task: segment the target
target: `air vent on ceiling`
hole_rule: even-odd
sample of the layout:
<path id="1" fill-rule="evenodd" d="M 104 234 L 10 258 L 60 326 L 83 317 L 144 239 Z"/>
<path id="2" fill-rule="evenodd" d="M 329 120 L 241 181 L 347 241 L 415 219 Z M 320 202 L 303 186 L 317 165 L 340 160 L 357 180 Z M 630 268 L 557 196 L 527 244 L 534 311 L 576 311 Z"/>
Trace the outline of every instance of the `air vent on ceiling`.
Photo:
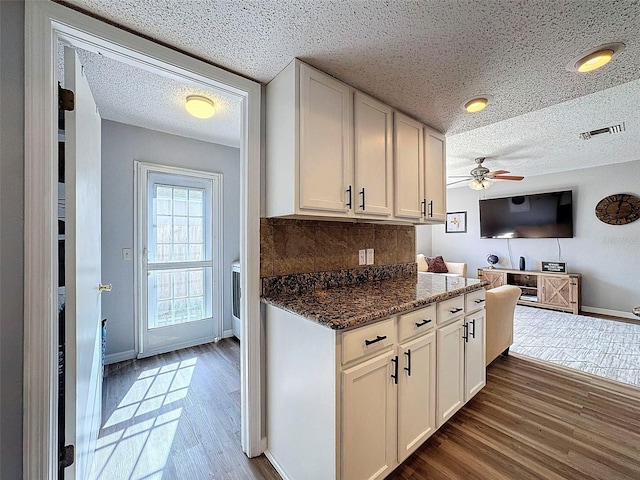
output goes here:
<path id="1" fill-rule="evenodd" d="M 580 133 L 579 137 L 584 140 L 588 140 L 594 136 L 604 134 L 611 134 L 620 133 L 625 130 L 625 126 L 624 121 L 623 123 L 611 126 Z"/>

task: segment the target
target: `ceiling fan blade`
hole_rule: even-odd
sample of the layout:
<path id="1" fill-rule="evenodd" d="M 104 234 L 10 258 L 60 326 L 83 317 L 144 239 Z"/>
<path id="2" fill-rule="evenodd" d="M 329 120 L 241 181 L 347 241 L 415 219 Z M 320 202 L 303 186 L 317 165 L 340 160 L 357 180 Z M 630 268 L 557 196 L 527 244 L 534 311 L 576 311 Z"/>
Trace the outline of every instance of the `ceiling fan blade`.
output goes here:
<path id="1" fill-rule="evenodd" d="M 470 180 L 470 178 L 466 178 L 464 179 L 455 181 L 451 183 L 448 183 L 447 186 L 454 185 L 460 183 L 465 182 Z"/>
<path id="2" fill-rule="evenodd" d="M 495 171 L 491 171 L 487 173 L 487 177 L 488 176 L 500 175 L 510 173 L 509 171 L 503 170 L 497 170 Z"/>
<path id="3" fill-rule="evenodd" d="M 520 181 L 524 179 L 524 177 L 522 176 L 497 176 L 493 177 L 493 180 L 507 180 Z"/>

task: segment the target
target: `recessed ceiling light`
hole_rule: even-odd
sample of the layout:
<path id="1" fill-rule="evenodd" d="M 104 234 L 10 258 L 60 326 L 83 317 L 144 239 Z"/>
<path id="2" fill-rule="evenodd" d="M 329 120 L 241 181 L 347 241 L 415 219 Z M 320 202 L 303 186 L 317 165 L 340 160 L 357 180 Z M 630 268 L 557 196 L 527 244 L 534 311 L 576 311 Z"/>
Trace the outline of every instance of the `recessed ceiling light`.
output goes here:
<path id="1" fill-rule="evenodd" d="M 610 62 L 613 56 L 614 51 L 610 49 L 603 49 L 595 52 L 582 58 L 576 63 L 576 67 L 579 72 L 588 72 L 594 70 L 603 66 Z"/>
<path id="2" fill-rule="evenodd" d="M 185 107 L 188 112 L 193 116 L 200 119 L 204 119 L 212 117 L 214 114 L 214 104 L 212 100 L 203 96 L 196 95 L 192 95 L 187 97 Z"/>
<path id="3" fill-rule="evenodd" d="M 613 43 L 609 44 L 603 45 L 584 53 L 578 57 L 571 60 L 567 66 L 566 65 L 567 70 L 582 73 L 589 72 L 600 68 L 608 63 L 617 56 L 624 49 L 625 45 L 621 43 Z"/>
<path id="4" fill-rule="evenodd" d="M 465 103 L 464 107 L 466 111 L 472 113 L 477 112 L 483 110 L 487 106 L 488 102 L 488 98 L 478 97 L 480 98 L 475 98 Z"/>

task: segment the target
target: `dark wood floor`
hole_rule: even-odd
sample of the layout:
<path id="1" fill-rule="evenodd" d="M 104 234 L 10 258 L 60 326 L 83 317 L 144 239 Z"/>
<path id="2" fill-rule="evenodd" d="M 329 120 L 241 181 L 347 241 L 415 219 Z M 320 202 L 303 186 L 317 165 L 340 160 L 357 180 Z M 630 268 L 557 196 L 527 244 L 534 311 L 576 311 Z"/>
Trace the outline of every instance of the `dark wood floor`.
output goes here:
<path id="1" fill-rule="evenodd" d="M 524 479 L 600 479 L 605 480 L 640 479 L 640 389 L 635 388 L 521 357 L 499 357 L 488 369 L 487 386 L 388 478 L 396 480 L 429 479 L 519 480 Z M 150 478 L 199 480 L 210 479 L 280 479 L 265 457 L 249 460 L 240 450 L 239 391 L 239 345 L 236 340 L 227 339 L 220 342 L 137 361 L 125 362 L 110 366 L 105 384 L 104 419 L 109 420 L 114 412 L 143 397 L 131 386 L 144 379 L 189 369 L 194 360 L 192 375 L 174 388 L 174 392 L 185 392 L 184 397 L 166 402 L 159 408 L 105 428 L 101 437 L 108 438 L 127 427 L 139 428 L 140 421 L 182 408 L 166 463 L 159 476 L 127 475 L 128 469 L 105 470 L 99 478 L 105 480 L 129 480 L 135 478 Z M 109 461 L 118 461 L 116 454 Z"/>
<path id="2" fill-rule="evenodd" d="M 99 466 L 96 479 L 107 480 L 159 479 L 166 480 L 251 479 L 281 479 L 264 456 L 249 460 L 240 448 L 240 363 L 239 343 L 234 339 L 224 339 L 219 342 L 181 350 L 140 360 L 133 360 L 108 366 L 103 391 L 103 425 L 108 424 L 101 431 L 97 455 Z"/>
<path id="3" fill-rule="evenodd" d="M 499 357 L 487 371 L 487 386 L 388 478 L 395 479 L 485 479 L 489 480 L 508 479 L 600 479 L 605 480 L 640 479 L 640 390 L 632 387 L 520 357 Z"/>

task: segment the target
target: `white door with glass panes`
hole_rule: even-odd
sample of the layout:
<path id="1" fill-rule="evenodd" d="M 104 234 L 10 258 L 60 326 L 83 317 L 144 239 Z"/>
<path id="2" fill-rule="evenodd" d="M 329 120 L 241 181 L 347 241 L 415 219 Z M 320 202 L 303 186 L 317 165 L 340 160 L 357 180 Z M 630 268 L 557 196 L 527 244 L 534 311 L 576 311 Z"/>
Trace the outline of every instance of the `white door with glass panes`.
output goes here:
<path id="1" fill-rule="evenodd" d="M 143 164 L 138 164 L 138 191 L 139 313 L 139 358 L 213 341 L 222 335 L 221 293 L 221 201 L 221 175 Z"/>

